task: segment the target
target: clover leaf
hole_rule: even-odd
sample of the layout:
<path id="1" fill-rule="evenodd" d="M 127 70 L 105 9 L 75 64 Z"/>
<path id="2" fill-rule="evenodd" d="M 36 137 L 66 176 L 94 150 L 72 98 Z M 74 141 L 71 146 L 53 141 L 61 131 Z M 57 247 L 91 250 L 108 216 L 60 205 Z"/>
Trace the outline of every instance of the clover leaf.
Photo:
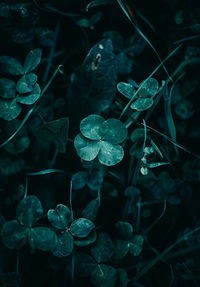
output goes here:
<path id="1" fill-rule="evenodd" d="M 102 233 L 98 234 L 96 242 L 92 245 L 91 249 L 91 253 L 93 257 L 96 261 L 98 263 L 104 263 L 108 261 L 111 258 L 114 251 L 114 245 L 110 237 L 107 233 Z"/>
<path id="2" fill-rule="evenodd" d="M 138 256 L 141 252 L 143 248 L 143 244 L 144 240 L 143 236 L 138 234 L 137 235 L 133 235 L 133 228 L 131 224 L 127 222 L 119 221 L 118 221 L 115 226 L 119 234 L 121 239 L 116 240 L 114 252 L 113 257 L 118 260 L 123 259 L 128 253 L 129 252 L 134 256 Z"/>
<path id="3" fill-rule="evenodd" d="M 33 249 L 38 249 L 44 251 L 53 250 L 57 243 L 57 236 L 55 232 L 49 228 L 47 227 L 34 227 L 33 229 L 32 227 L 28 234 L 28 239 L 30 244 Z"/>
<path id="4" fill-rule="evenodd" d="M 25 226 L 21 226 L 17 220 L 12 220 L 3 224 L 1 232 L 2 241 L 6 247 L 7 247 L 10 249 L 17 249 L 22 247 L 27 241 L 27 234 L 28 228 Z"/>
<path id="5" fill-rule="evenodd" d="M 75 147 L 78 154 L 83 160 L 89 161 L 94 160 L 98 155 L 98 159 L 101 164 L 109 166 L 115 165 L 121 161 L 124 155 L 124 150 L 119 144 L 125 140 L 127 136 L 127 130 L 123 123 L 116 119 L 112 119 L 104 120 L 101 116 L 97 115 L 90 115 L 82 120 L 80 125 L 80 129 L 81 133 L 78 134 L 75 139 L 74 142 Z"/>
<path id="6" fill-rule="evenodd" d="M 31 105 L 33 104 L 39 99 L 41 92 L 39 85 L 36 83 L 33 89 L 30 93 L 22 94 L 18 94 L 16 98 L 17 102 L 23 104 L 27 105 Z"/>
<path id="7" fill-rule="evenodd" d="M 41 60 L 41 49 L 34 49 L 29 52 L 25 59 L 24 68 L 19 61 L 14 58 L 7 56 L 0 56 L 0 63 L 2 63 L 4 71 L 17 76 L 21 75 L 22 77 L 18 80 L 16 86 L 14 81 L 6 78 L 0 78 L 0 118 L 9 121 L 14 119 L 18 117 L 22 110 L 22 108 L 20 104 L 31 105 L 33 104 L 39 99 L 41 92 L 39 85 L 37 83 L 37 75 L 29 72 L 35 69 Z M 19 92 L 15 98 L 16 91 Z"/>
<path id="8" fill-rule="evenodd" d="M 100 287 L 102 286 L 106 286 L 113 287 L 115 284 L 117 280 L 117 272 L 115 268 L 111 266 L 103 264 L 98 264 L 100 265 L 96 265 L 91 274 L 91 282 L 95 285 Z"/>
<path id="9" fill-rule="evenodd" d="M 57 229 L 57 242 L 53 249 L 51 250 L 54 255 L 58 257 L 64 257 L 70 255 L 74 246 L 74 242 L 78 246 L 86 246 L 92 243 L 96 240 L 96 235 L 95 230 L 93 233 L 91 232 L 95 227 L 93 222 L 86 218 L 78 218 L 72 222 L 72 215 L 70 209 L 66 206 L 62 204 L 58 204 L 55 209 L 49 210 L 47 215 L 49 221 L 54 228 Z"/>
<path id="10" fill-rule="evenodd" d="M 23 225 L 30 227 L 40 219 L 42 218 L 43 214 L 43 209 L 40 200 L 34 195 L 29 195 L 31 196 L 24 197 L 19 203 L 17 207 L 17 212 L 16 210 L 17 218 L 22 226 Z"/>
<path id="11" fill-rule="evenodd" d="M 13 99 L 1 99 L 0 97 L 0 118 L 5 120 L 10 121 L 16 118 L 21 113 L 22 109 L 22 108 L 18 103 L 15 98 Z"/>
<path id="12" fill-rule="evenodd" d="M 12 57 L 8 56 L 1 56 L 0 58 L 0 62 L 2 65 L 2 69 L 6 72 L 11 74 L 12 75 L 23 75 L 24 71 L 23 67 L 19 61 Z"/>
<path id="13" fill-rule="evenodd" d="M 127 222 L 122 221 L 118 221 L 115 226 L 116 226 L 116 228 L 119 234 L 122 239 L 129 240 L 131 237 L 132 239 L 133 233 L 133 228 L 131 224 Z"/>
<path id="14" fill-rule="evenodd" d="M 5 99 L 11 99 L 15 97 L 16 90 L 15 86 L 15 82 L 7 78 L 1 78 L 0 81 L 0 97 L 4 98 Z"/>
<path id="15" fill-rule="evenodd" d="M 91 231 L 95 226 L 93 222 L 88 219 L 84 218 L 80 218 L 78 219 L 73 221 L 71 225 L 69 231 L 70 229 L 71 234 L 76 237 L 83 238 L 87 237 Z"/>
<path id="16" fill-rule="evenodd" d="M 41 60 L 42 52 L 41 54 L 41 49 L 37 48 L 35 49 L 30 51 L 26 57 L 24 63 L 24 73 L 28 73 L 32 71 L 37 67 Z"/>
<path id="17" fill-rule="evenodd" d="M 101 172 L 96 170 L 94 170 L 90 172 L 82 171 L 75 173 L 72 177 L 72 185 L 74 190 L 79 190 L 83 188 L 84 188 L 87 184 L 89 188 L 93 190 L 98 190 L 101 188 L 103 181 L 103 176 Z"/>
<path id="18" fill-rule="evenodd" d="M 52 250 L 52 253 L 57 257 L 64 257 L 69 256 L 72 252 L 74 244 L 74 240 L 71 234 L 67 231 L 64 231 L 66 232 L 57 235 L 57 243 Z"/>
<path id="19" fill-rule="evenodd" d="M 119 82 L 117 85 L 117 87 L 118 91 L 126 97 L 126 98 L 131 99 L 135 92 L 135 88 L 132 84 L 123 82 Z"/>
<path id="20" fill-rule="evenodd" d="M 33 91 L 35 83 L 37 82 L 37 75 L 33 73 L 32 73 L 25 75 L 21 77 L 18 81 L 16 85 L 16 89 L 18 93 L 23 94 L 28 93 Z"/>
<path id="21" fill-rule="evenodd" d="M 48 219 L 52 226 L 58 229 L 67 229 L 68 227 L 68 225 L 71 220 L 71 213 L 68 207 L 62 204 L 58 204 L 55 210 L 52 209 L 48 211 Z"/>
<path id="22" fill-rule="evenodd" d="M 153 100 L 154 96 L 158 93 L 159 89 L 159 84 L 157 80 L 153 78 L 149 78 L 144 81 L 140 84 L 138 88 L 139 88 L 138 92 L 136 92 L 135 87 L 131 84 L 122 82 L 118 83 L 117 88 L 119 92 L 129 99 L 134 99 L 130 107 L 138 111 L 144 111 L 150 108 L 153 104 Z"/>

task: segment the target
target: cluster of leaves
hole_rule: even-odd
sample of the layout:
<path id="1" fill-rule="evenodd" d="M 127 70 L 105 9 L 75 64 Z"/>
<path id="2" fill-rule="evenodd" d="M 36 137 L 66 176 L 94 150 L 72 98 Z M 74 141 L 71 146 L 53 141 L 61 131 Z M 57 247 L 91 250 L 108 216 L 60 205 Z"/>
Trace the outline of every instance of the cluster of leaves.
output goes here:
<path id="1" fill-rule="evenodd" d="M 23 66 L 19 61 L 14 58 L 7 56 L 0 56 L 0 63 L 4 72 L 14 76 L 20 76 L 20 79 L 16 82 L 8 78 L 0 78 L 0 118 L 9 121 L 14 119 L 18 117 L 22 110 L 21 104 L 27 105 L 31 105 L 35 103 L 39 99 L 41 91 L 38 83 L 37 82 L 37 75 L 31 72 L 37 67 L 41 60 L 41 49 L 35 49 L 30 51 L 26 57 Z"/>
<path id="2" fill-rule="evenodd" d="M 28 241 L 32 249 L 38 249 L 44 251 L 50 250 L 56 257 L 64 257 L 70 255 L 74 246 L 74 237 L 77 238 L 77 245 L 85 246 L 93 242 L 88 236 L 95 226 L 94 226 L 93 222 L 86 218 L 81 218 L 74 220 L 68 207 L 61 204 L 57 205 L 55 210 L 49 210 L 47 215 L 48 219 L 55 231 L 49 227 L 35 226 L 35 225 L 43 216 L 43 209 L 40 201 L 34 194 L 23 198 L 18 204 L 16 214 L 16 219 L 4 223 L 1 232 L 2 240 L 6 247 L 13 249 L 18 249 L 25 245 L 27 241 Z M 82 238 L 84 241 L 79 242 Z"/>

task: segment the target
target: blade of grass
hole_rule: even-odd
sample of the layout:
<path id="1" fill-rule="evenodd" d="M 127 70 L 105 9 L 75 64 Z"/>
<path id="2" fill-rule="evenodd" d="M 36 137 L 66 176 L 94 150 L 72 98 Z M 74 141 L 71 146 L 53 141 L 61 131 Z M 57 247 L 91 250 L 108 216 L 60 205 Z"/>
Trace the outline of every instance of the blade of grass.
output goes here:
<path id="1" fill-rule="evenodd" d="M 122 0 L 117 0 L 118 3 L 125 14 L 129 20 L 130 21 L 137 32 L 147 43 L 152 49 L 156 55 L 161 64 L 167 75 L 169 79 L 173 82 L 173 81 L 168 72 L 165 66 L 163 61 L 162 61 L 160 56 L 155 48 L 146 36 L 138 27 L 134 22 L 134 20 L 132 16 L 128 10 L 127 7 L 128 6 L 124 4 Z"/>
<path id="2" fill-rule="evenodd" d="M 200 231 L 200 227 L 197 228 L 185 234 L 177 240 L 162 252 L 159 254 L 161 255 L 155 258 L 150 262 L 139 272 L 138 272 L 134 278 L 134 281 L 137 281 L 147 272 L 158 262 L 163 258 L 174 248 L 183 241 L 184 241 L 186 237 L 188 237 L 194 233 L 198 231 Z"/>
<path id="3" fill-rule="evenodd" d="M 185 74 L 186 73 L 183 73 L 175 80 L 171 87 L 170 92 L 168 92 L 168 89 L 166 85 L 166 90 L 163 94 L 164 101 L 164 105 L 165 115 L 169 131 L 170 135 L 172 139 L 172 140 L 176 141 L 176 129 L 172 114 L 171 107 L 171 105 L 172 93 L 176 84 Z M 178 155 L 178 150 L 176 146 L 175 147 L 176 155 Z"/>
<path id="4" fill-rule="evenodd" d="M 43 170 L 35 172 L 27 172 L 26 175 L 31 176 L 45 175 L 53 173 L 64 173 L 64 172 L 63 170 L 55 169 L 45 169 L 47 170 Z"/>
<path id="5" fill-rule="evenodd" d="M 151 127 L 148 125 L 146 125 L 147 127 L 161 136 L 176 146 L 189 154 L 194 155 L 192 156 L 199 158 L 200 160 L 200 155 L 194 153 L 189 150 L 180 144 L 170 138 L 164 134 Z"/>

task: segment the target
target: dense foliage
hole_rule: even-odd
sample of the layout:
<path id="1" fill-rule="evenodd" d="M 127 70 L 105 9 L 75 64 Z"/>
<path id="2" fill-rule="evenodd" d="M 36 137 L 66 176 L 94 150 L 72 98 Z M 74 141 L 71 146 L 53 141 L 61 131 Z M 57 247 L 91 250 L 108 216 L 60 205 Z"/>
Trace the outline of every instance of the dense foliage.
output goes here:
<path id="1" fill-rule="evenodd" d="M 200 143 L 198 91 L 200 87 L 200 41 L 200 10 L 195 1 L 164 0 L 156 1 L 87 0 L 33 1 L 5 0 L 0 2 L 0 31 L 1 35 L 0 56 L 0 286 L 25 287 L 45 286 L 60 287 L 70 286 L 125 287 L 171 287 L 200 286 L 200 211 L 199 207 L 200 157 L 198 147 Z"/>

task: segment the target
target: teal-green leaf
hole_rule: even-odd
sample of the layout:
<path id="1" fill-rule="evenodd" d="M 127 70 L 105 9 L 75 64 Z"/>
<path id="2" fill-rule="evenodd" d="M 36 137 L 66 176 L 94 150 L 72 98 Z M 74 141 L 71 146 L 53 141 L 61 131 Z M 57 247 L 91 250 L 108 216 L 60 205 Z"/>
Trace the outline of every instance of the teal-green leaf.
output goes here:
<path id="1" fill-rule="evenodd" d="M 84 218 L 80 218 L 74 221 L 73 221 L 70 227 L 70 231 L 72 235 L 76 237 L 83 238 L 87 237 L 92 230 L 93 230 L 95 226 L 93 222 L 88 219 Z"/>
<path id="2" fill-rule="evenodd" d="M 0 97 L 7 99 L 11 99 L 15 97 L 16 91 L 15 82 L 9 79 L 5 78 L 1 78 L 0 81 Z"/>
<path id="3" fill-rule="evenodd" d="M 113 287 L 115 284 L 117 280 L 117 273 L 116 269 L 111 266 L 103 264 L 99 264 L 101 265 L 96 265 L 91 274 L 91 282 L 95 285 L 101 287 Z"/>
<path id="4" fill-rule="evenodd" d="M 128 240 L 132 238 L 133 234 L 133 229 L 132 225 L 129 222 L 119 221 L 115 225 L 120 237 L 125 240 Z"/>
<path id="5" fill-rule="evenodd" d="M 123 142 L 126 139 L 127 135 L 127 129 L 123 123 L 120 120 L 112 118 L 103 122 L 100 128 L 99 132 L 101 136 L 102 139 L 110 142 L 114 144 L 118 144 Z"/>
<path id="6" fill-rule="evenodd" d="M 13 99 L 1 99 L 0 97 L 0 118 L 5 120 L 10 121 L 18 117 L 22 110 L 22 108 L 17 102 L 15 98 Z"/>
<path id="7" fill-rule="evenodd" d="M 105 141 L 101 141 L 100 143 L 100 147 L 101 147 L 100 151 L 98 155 L 99 162 L 104 165 L 109 166 L 115 165 L 120 162 L 123 158 L 124 156 L 124 152 L 123 148 L 119 145 L 116 145 Z"/>
<path id="8" fill-rule="evenodd" d="M 30 144 L 30 139 L 27 137 L 23 137 L 19 138 L 19 139 L 15 141 L 11 141 L 5 146 L 5 150 L 9 153 L 15 155 L 17 155 L 24 152 L 29 146 Z"/>
<path id="9" fill-rule="evenodd" d="M 110 237 L 107 233 L 102 233 L 98 234 L 96 242 L 92 245 L 91 249 L 91 253 L 93 257 L 96 261 L 98 263 L 104 263 L 108 261 L 112 256 L 114 251 L 114 245 Z"/>
<path id="10" fill-rule="evenodd" d="M 52 226 L 58 229 L 67 229 L 70 221 L 71 221 L 71 213 L 68 207 L 62 204 L 58 204 L 55 209 L 56 210 L 51 209 L 49 210 L 47 216 L 48 214 L 48 219 Z"/>
<path id="11" fill-rule="evenodd" d="M 17 220 L 12 220 L 7 222 L 2 226 L 1 233 L 2 242 L 3 242 L 5 246 L 11 249 L 18 249 L 22 247 L 27 241 L 27 230 L 29 230 L 25 227 L 20 225 Z"/>
<path id="12" fill-rule="evenodd" d="M 153 99 L 151 98 L 139 98 L 135 100 L 131 105 L 131 109 L 134 109 L 138 111 L 143 111 L 149 109 L 153 104 Z"/>
<path id="13" fill-rule="evenodd" d="M 19 203 L 17 207 L 17 211 L 16 212 L 17 218 L 22 225 L 28 226 L 30 227 L 35 223 L 42 218 L 43 214 L 43 209 L 40 200 L 34 195 L 29 195 L 31 196 L 24 197 Z"/>
<path id="14" fill-rule="evenodd" d="M 89 188 L 93 190 L 97 190 L 97 191 L 101 189 L 103 182 L 103 174 L 102 172 L 97 170 L 93 170 L 90 174 L 89 172 L 88 184 L 87 182 Z"/>
<path id="15" fill-rule="evenodd" d="M 142 252 L 144 239 L 142 235 L 135 235 L 129 244 L 129 249 L 131 254 L 135 256 L 137 256 Z"/>
<path id="16" fill-rule="evenodd" d="M 66 231 L 63 233 L 58 235 L 57 238 L 57 243 L 53 249 L 51 250 L 54 255 L 55 256 L 60 258 L 63 257 L 69 256 L 72 252 L 74 245 L 74 240 L 71 234 L 67 231 Z"/>
<path id="17" fill-rule="evenodd" d="M 97 237 L 95 230 L 94 230 L 92 231 L 91 231 L 89 235 L 87 237 L 83 238 L 76 238 L 74 242 L 76 246 L 83 247 L 87 246 L 95 242 Z"/>
<path id="18" fill-rule="evenodd" d="M 139 97 L 144 97 L 142 98 L 151 97 L 153 98 L 158 92 L 159 90 L 159 84 L 157 80 L 153 78 L 150 78 L 144 82 L 143 81 L 140 85 L 140 86 L 143 85 L 140 91 L 139 92 Z M 144 86 L 143 84 L 144 83 Z"/>
<path id="19" fill-rule="evenodd" d="M 22 75 L 24 74 L 24 70 L 23 67 L 19 61 L 12 57 L 8 56 L 1 56 L 0 58 L 0 62 L 2 65 L 2 69 L 3 71 L 11 74 L 12 75 Z"/>
<path id="20" fill-rule="evenodd" d="M 85 188 L 83 187 L 87 184 L 88 180 L 88 173 L 84 171 L 82 171 L 75 173 L 72 177 L 72 184 L 73 190 L 79 190 L 83 188 Z"/>
<path id="21" fill-rule="evenodd" d="M 105 120 L 101 116 L 94 114 L 92 114 L 82 120 L 80 124 L 80 130 L 84 137 L 85 137 L 92 140 L 99 140 L 101 139 L 101 135 L 99 134 L 99 130 L 101 126 L 101 125 Z"/>
<path id="22" fill-rule="evenodd" d="M 29 73 L 31 74 L 24 75 L 19 79 L 16 85 L 16 89 L 19 94 L 23 94 L 28 93 L 33 91 L 35 83 L 37 82 L 37 75 L 33 73 Z"/>
<path id="23" fill-rule="evenodd" d="M 22 104 L 31 105 L 33 104 L 39 99 L 41 92 L 39 85 L 36 83 L 31 93 L 21 95 L 17 95 L 17 99 L 16 97 L 17 102 L 21 103 Z"/>
<path id="24" fill-rule="evenodd" d="M 99 203 L 98 199 L 93 199 L 95 200 L 90 201 L 83 210 L 82 213 L 82 215 L 83 217 L 88 219 L 92 221 L 93 222 L 94 222 L 97 216 L 97 215 L 99 208 Z"/>
<path id="25" fill-rule="evenodd" d="M 118 277 L 120 282 L 120 285 L 118 286 L 123 287 L 127 287 L 130 281 L 128 277 L 128 276 L 127 272 L 123 269 L 119 268 L 118 270 L 117 268 L 118 273 Z"/>
<path id="26" fill-rule="evenodd" d="M 40 63 L 42 54 L 41 49 L 37 48 L 38 49 L 31 50 L 26 57 L 24 63 L 24 72 L 27 73 L 28 73 L 34 70 L 38 65 Z"/>
<path id="27" fill-rule="evenodd" d="M 33 249 L 38 249 L 44 251 L 53 250 L 55 247 L 57 243 L 57 236 L 55 232 L 49 228 L 47 227 L 34 227 L 36 228 L 31 228 L 31 229 L 28 234 L 28 239 L 30 244 Z"/>
<path id="28" fill-rule="evenodd" d="M 132 98 L 135 91 L 135 90 L 134 86 L 128 83 L 120 82 L 117 85 L 117 87 L 118 91 L 122 94 L 127 98 L 130 99 Z"/>
<path id="29" fill-rule="evenodd" d="M 100 143 L 101 142 L 97 141 L 90 140 L 84 137 L 80 134 L 78 134 L 75 139 L 74 141 L 74 145 L 76 149 L 77 153 L 83 160 L 90 161 L 96 158 L 99 152 L 100 148 Z"/>
<path id="30" fill-rule="evenodd" d="M 113 256 L 115 259 L 120 260 L 124 258 L 127 254 L 129 250 L 128 242 L 123 240 L 117 240 L 116 243 Z"/>

